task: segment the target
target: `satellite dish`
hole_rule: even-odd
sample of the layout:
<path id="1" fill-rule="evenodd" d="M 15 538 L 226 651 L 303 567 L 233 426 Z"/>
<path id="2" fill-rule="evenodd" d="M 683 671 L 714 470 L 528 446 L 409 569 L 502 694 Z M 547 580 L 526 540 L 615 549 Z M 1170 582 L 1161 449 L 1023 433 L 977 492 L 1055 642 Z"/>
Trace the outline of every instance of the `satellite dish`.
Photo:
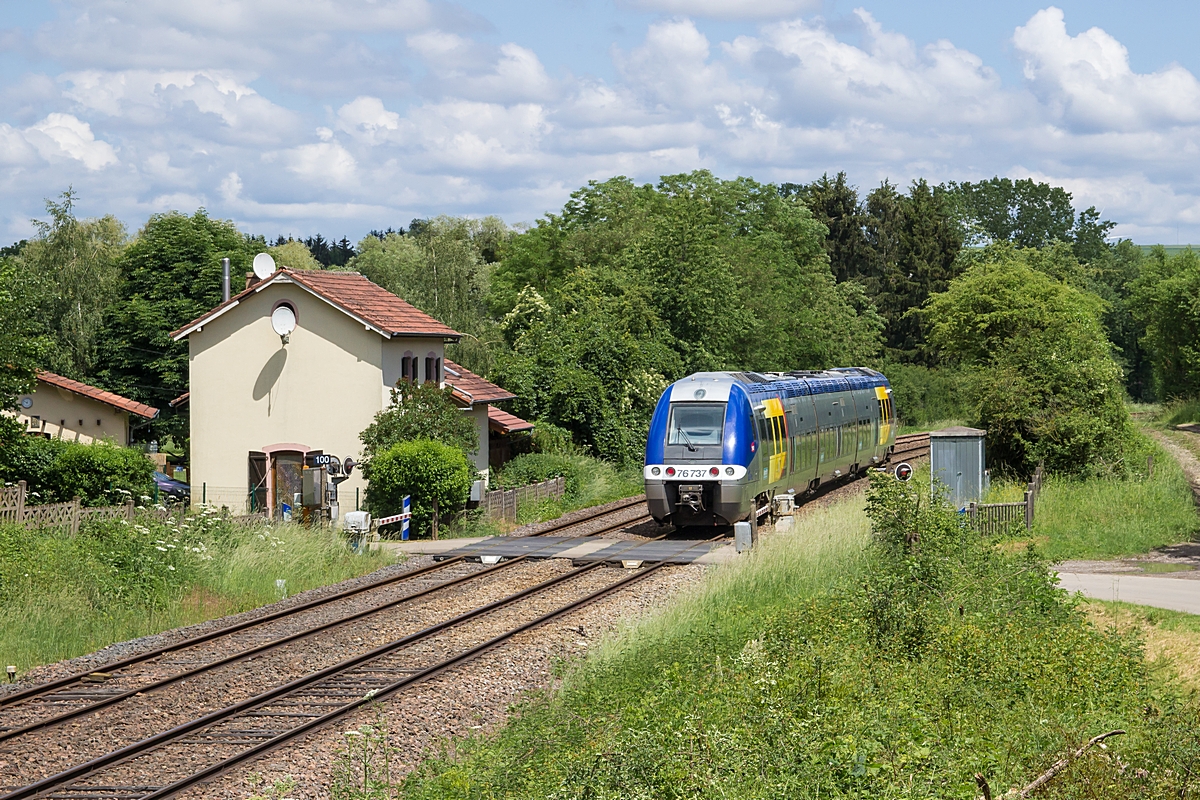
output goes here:
<path id="1" fill-rule="evenodd" d="M 265 280 L 276 271 L 276 265 L 272 256 L 267 253 L 259 253 L 253 260 L 253 269 L 254 273 L 259 280 Z"/>
<path id="2" fill-rule="evenodd" d="M 281 337 L 286 337 L 296 328 L 296 318 L 294 310 L 291 306 L 285 304 L 277 307 L 271 314 L 271 322 L 273 330 Z"/>

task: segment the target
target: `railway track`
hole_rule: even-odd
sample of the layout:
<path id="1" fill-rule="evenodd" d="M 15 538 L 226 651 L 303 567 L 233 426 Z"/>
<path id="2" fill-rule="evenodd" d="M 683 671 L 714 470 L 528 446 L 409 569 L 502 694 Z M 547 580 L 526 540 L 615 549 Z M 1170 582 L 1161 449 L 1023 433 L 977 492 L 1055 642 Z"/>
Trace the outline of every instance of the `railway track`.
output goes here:
<path id="1" fill-rule="evenodd" d="M 351 712 L 476 657 L 515 636 L 582 607 L 655 573 L 663 564 L 651 564 L 632 574 L 595 563 L 571 570 L 396 639 L 371 650 L 149 736 L 11 791 L 2 800 L 48 797 L 77 800 L 104 798 L 139 800 L 168 797 L 330 723 Z"/>
<path id="2" fill-rule="evenodd" d="M 199 678 L 208 673 L 266 656 L 279 649 L 355 623 L 370 624 L 371 618 L 472 581 L 482 581 L 537 556 L 535 552 L 490 567 L 468 571 L 428 585 L 418 586 L 408 593 L 306 625 L 279 632 L 269 632 L 271 624 L 281 620 L 293 622 L 311 610 L 326 610 L 333 603 L 361 596 L 375 590 L 396 588 L 398 584 L 413 583 L 434 573 L 442 575 L 457 564 L 460 571 L 468 564 L 460 557 L 436 565 L 396 575 L 164 646 L 90 670 L 45 683 L 0 698 L 0 744 L 106 709 L 142 695 Z M 539 535 L 576 528 L 636 506 L 644 501 L 636 499 L 541 530 Z M 221 646 L 223 640 L 240 634 L 249 639 L 229 652 L 187 653 L 204 645 Z M 588 533 L 599 534 L 648 521 L 647 514 L 636 518 L 617 521 Z"/>

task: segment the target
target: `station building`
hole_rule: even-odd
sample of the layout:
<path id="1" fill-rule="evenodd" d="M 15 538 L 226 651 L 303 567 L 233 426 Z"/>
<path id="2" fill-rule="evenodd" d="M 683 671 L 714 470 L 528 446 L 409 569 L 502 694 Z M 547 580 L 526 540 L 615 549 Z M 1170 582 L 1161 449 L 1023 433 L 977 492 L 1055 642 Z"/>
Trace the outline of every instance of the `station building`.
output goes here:
<path id="1" fill-rule="evenodd" d="M 458 341 L 462 335 L 355 272 L 279 270 L 261 280 L 249 279 L 245 290 L 174 332 L 173 339 L 189 341 L 189 392 L 171 403 L 176 407 L 186 404 L 190 413 L 190 479 L 192 501 L 226 506 L 235 513 L 266 510 L 274 517 L 299 489 L 305 457 L 320 454 L 360 460 L 360 434 L 391 401 L 391 389 L 404 380 L 452 387 L 452 398 L 475 423 L 481 448 L 473 456 L 475 468 L 486 478 L 490 464 L 490 447 L 502 427 L 511 432 L 532 426 L 491 406 L 515 395 L 444 358 L 444 345 Z M 362 505 L 366 486 L 358 469 L 338 489 L 342 513 Z M 280 329 L 281 318 L 291 326 Z"/>

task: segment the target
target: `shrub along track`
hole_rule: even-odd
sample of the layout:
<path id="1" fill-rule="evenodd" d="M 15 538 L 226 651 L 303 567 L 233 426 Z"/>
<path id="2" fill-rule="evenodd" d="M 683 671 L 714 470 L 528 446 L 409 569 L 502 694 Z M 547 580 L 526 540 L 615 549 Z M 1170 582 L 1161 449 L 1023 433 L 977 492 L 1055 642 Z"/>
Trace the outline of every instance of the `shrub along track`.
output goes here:
<path id="1" fill-rule="evenodd" d="M 465 662 L 518 635 L 575 610 L 656 573 L 662 565 L 652 565 L 632 574 L 624 570 L 602 569 L 601 563 L 570 570 L 561 563 L 542 562 L 536 566 L 550 577 L 397 638 L 345 660 L 187 721 L 79 764 L 78 752 L 67 752 L 71 766 L 4 796 L 13 799 L 48 795 L 57 798 L 164 798 L 327 724 L 367 704 Z M 58 738 L 39 742 L 40 750 L 64 749 Z"/>

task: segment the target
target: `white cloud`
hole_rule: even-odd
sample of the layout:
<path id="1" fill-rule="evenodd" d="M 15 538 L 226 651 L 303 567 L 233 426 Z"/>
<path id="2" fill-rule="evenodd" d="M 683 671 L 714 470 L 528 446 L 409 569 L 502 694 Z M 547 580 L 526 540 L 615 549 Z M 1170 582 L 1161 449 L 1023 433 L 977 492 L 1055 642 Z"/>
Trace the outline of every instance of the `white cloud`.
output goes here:
<path id="1" fill-rule="evenodd" d="M 89 124 L 69 114 L 52 113 L 26 130 L 25 137 L 44 158 L 55 160 L 64 156 L 81 162 L 88 170 L 95 171 L 116 163 L 118 159 L 112 146 L 104 141 L 96 139 Z"/>
<path id="2" fill-rule="evenodd" d="M 287 169 L 297 175 L 306 182 L 317 186 L 336 187 L 352 185 L 356 176 L 357 164 L 353 156 L 340 144 L 335 141 L 331 141 L 299 146 L 286 151 L 281 159 Z"/>
<path id="3" fill-rule="evenodd" d="M 1064 14 L 1059 8 L 1051 7 L 1035 14 L 1026 25 L 1017 28 L 1012 41 L 1023 57 L 1025 76 L 1054 113 L 1070 124 L 1093 130 L 1131 130 L 1148 128 L 1163 124 L 1195 124 L 1200 121 L 1200 82 L 1188 71 L 1176 63 L 1152 74 L 1136 74 L 1130 66 L 1128 51 L 1118 40 L 1099 28 L 1092 28 L 1074 37 L 1067 35 Z"/>
<path id="4" fill-rule="evenodd" d="M 349 134 L 353 137 L 373 145 L 388 141 L 400 129 L 400 116 L 397 112 L 388 111 L 380 98 L 361 96 L 339 108 L 337 115 L 337 129 Z"/>
<path id="5" fill-rule="evenodd" d="M 173 0 L 66 0 L 58 16 L 22 40 L 33 68 L 0 90 L 0 225 L 18 237 L 45 197 L 72 183 L 81 192 L 83 213 L 118 213 L 135 229 L 151 211 L 202 205 L 259 233 L 315 231 L 350 236 L 436 213 L 499 213 L 514 222 L 555 210 L 583 182 L 624 174 L 638 181 L 697 168 L 767 180 L 803 181 L 843 169 L 865 190 L 886 177 L 901 185 L 918 176 L 937 181 L 1026 174 L 1063 184 L 1139 235 L 1200 222 L 1200 110 L 1200 83 L 1179 65 L 1137 74 L 1119 38 L 1096 28 L 1070 37 L 1062 11 L 1049 7 L 1009 33 L 1026 78 L 1006 84 L 984 60 L 950 41 L 919 42 L 887 29 L 864 8 L 832 23 L 809 15 L 817 0 L 765 0 L 756 4 L 710 0 L 628 0 L 627 6 L 669 15 L 645 25 L 640 43 L 611 50 L 613 78 L 571 74 L 550 61 L 534 36 L 508 42 L 464 10 L 424 0 Z M 698 17 L 754 18 L 757 23 L 700 27 Z"/>
<path id="6" fill-rule="evenodd" d="M 637 9 L 693 16 L 732 19 L 775 18 L 815 11 L 821 8 L 821 0 L 626 0 L 623 4 Z"/>

